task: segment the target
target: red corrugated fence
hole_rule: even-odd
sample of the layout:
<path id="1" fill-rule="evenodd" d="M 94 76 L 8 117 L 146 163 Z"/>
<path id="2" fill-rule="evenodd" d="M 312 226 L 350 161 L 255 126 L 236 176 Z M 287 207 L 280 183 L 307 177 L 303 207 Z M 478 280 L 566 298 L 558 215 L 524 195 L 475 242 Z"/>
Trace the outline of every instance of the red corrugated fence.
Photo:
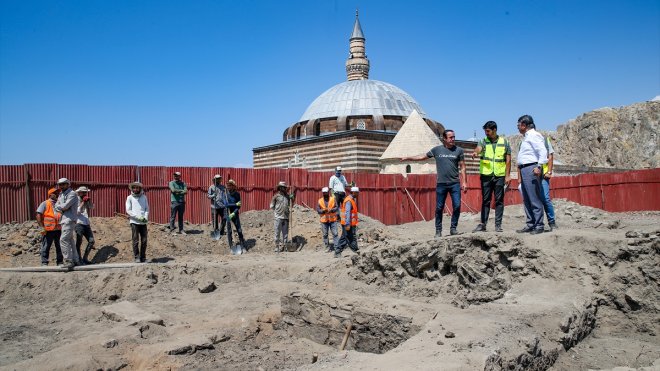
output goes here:
<path id="1" fill-rule="evenodd" d="M 125 212 L 124 203 L 129 193 L 128 184 L 138 179 L 144 184 L 150 204 L 152 222 L 167 223 L 169 216 L 170 195 L 167 185 L 174 171 L 180 171 L 189 189 L 185 217 L 191 223 L 200 224 L 210 222 L 209 202 L 206 193 L 214 174 L 222 174 L 225 180 L 232 179 L 236 181 L 243 200 L 242 210 L 267 210 L 277 182 L 284 180 L 296 190 L 296 203 L 313 208 L 320 196 L 320 188 L 327 186 L 331 172 L 311 172 L 301 169 L 276 169 L 173 167 L 103 166 L 46 164 L 26 164 L 22 165 L 0 165 L 0 223 L 19 222 L 34 219 L 35 210 L 46 197 L 47 191 L 61 177 L 68 177 L 75 187 L 85 185 L 91 188 L 95 208 L 91 215 L 108 217 Z M 650 210 L 660 210 L 660 168 L 619 173 L 584 174 L 575 176 L 554 178 L 551 182 L 552 198 L 564 198 L 581 204 L 615 212 Z M 356 183 L 361 189 L 359 211 L 388 225 L 422 220 L 420 212 L 427 221 L 433 219 L 435 211 L 435 175 L 410 175 L 406 177 L 394 174 L 346 173 L 347 179 Z M 481 195 L 478 175 L 469 175 L 468 180 L 468 191 L 462 198 L 462 211 L 479 212 Z M 520 203 L 517 182 L 513 181 L 504 199 L 507 205 Z"/>

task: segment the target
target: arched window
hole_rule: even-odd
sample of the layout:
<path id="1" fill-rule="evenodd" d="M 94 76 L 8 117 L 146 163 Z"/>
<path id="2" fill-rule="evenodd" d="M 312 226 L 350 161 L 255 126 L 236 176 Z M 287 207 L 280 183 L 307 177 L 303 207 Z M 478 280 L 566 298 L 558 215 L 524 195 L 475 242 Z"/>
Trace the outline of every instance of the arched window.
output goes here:
<path id="1" fill-rule="evenodd" d="M 407 165 L 406 166 L 406 173 L 409 174 L 411 173 L 411 165 L 409 164 Z"/>

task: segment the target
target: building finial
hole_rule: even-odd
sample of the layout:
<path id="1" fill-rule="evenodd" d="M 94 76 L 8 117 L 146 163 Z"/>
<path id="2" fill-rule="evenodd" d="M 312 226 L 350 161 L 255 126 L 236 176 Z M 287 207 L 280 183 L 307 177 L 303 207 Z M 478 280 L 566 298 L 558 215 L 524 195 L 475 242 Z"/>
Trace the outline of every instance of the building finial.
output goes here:
<path id="1" fill-rule="evenodd" d="M 357 19 L 359 14 L 358 13 L 358 8 L 356 8 L 356 17 Z"/>

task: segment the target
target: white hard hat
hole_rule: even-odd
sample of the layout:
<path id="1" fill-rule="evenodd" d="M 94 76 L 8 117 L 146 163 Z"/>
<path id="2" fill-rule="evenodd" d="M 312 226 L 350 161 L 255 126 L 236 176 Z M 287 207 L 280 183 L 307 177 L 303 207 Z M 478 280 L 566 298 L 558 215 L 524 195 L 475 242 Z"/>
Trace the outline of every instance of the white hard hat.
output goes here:
<path id="1" fill-rule="evenodd" d="M 327 187 L 323 187 L 322 189 L 322 193 L 327 193 L 329 192 L 329 188 Z"/>
<path id="2" fill-rule="evenodd" d="M 341 166 L 337 166 L 336 169 L 336 171 L 342 171 L 342 167 Z"/>
<path id="3" fill-rule="evenodd" d="M 89 192 L 90 190 L 86 186 L 82 186 L 75 190 L 77 191 L 74 192 Z"/>
<path id="4" fill-rule="evenodd" d="M 359 192 L 359 188 L 357 187 L 351 187 L 351 192 Z"/>
<path id="5" fill-rule="evenodd" d="M 214 177 L 214 179 L 220 179 L 223 177 L 219 174 L 216 174 Z"/>
<path id="6" fill-rule="evenodd" d="M 60 178 L 57 182 L 57 184 L 70 184 L 71 182 L 66 178 Z"/>

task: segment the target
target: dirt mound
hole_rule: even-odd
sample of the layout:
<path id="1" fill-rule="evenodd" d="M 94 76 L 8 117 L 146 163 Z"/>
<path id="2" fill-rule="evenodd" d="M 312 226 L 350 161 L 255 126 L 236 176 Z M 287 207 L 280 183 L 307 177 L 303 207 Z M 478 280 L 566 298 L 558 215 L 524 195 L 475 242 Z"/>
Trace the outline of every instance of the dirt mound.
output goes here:
<path id="1" fill-rule="evenodd" d="M 164 262 L 186 256 L 213 256 L 230 254 L 227 237 L 217 241 L 210 238 L 211 224 L 198 225 L 186 223 L 184 229 L 188 235 L 181 235 L 170 232 L 166 225 L 150 223 L 148 229 L 149 233 L 147 255 L 154 262 Z M 0 225 L 0 267 L 33 266 L 40 264 L 39 254 L 41 245 L 41 231 L 35 220 L 30 222 Z M 112 218 L 104 218 L 96 217 L 91 219 L 91 224 L 96 240 L 95 248 L 90 254 L 90 260 L 94 263 L 132 262 L 131 231 L 127 221 L 122 215 Z M 246 247 L 250 252 L 269 253 L 273 251 L 274 234 L 273 229 L 273 213 L 269 211 L 249 211 L 240 214 L 242 228 L 246 243 Z M 296 242 L 301 249 L 322 250 L 322 234 L 317 213 L 313 210 L 295 205 L 289 238 Z M 360 214 L 361 221 L 359 232 L 360 242 L 389 244 L 393 236 L 381 222 Z M 53 246 L 49 255 L 53 265 L 55 254 Z M 235 234 L 234 239 L 235 243 L 239 240 Z M 82 250 L 87 244 L 84 240 Z"/>

